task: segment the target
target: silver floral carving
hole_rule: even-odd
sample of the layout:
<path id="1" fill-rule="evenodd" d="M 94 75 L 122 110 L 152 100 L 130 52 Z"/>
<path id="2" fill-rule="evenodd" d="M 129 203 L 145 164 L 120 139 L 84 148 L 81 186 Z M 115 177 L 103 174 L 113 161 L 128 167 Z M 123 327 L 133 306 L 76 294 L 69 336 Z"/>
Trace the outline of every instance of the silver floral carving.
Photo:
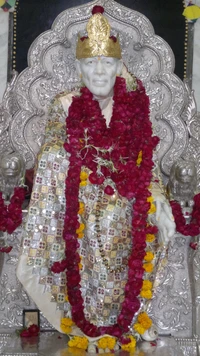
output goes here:
<path id="1" fill-rule="evenodd" d="M 169 246 L 167 262 L 165 261 L 166 257 L 161 255 L 160 258 L 158 270 L 154 285 L 154 296 L 152 300 L 149 304 L 149 311 L 155 323 L 158 327 L 161 334 L 189 337 L 192 337 L 192 300 L 189 275 L 186 268 L 188 260 L 188 250 L 190 239 L 182 236 L 180 234 L 176 234 L 174 243 Z"/>

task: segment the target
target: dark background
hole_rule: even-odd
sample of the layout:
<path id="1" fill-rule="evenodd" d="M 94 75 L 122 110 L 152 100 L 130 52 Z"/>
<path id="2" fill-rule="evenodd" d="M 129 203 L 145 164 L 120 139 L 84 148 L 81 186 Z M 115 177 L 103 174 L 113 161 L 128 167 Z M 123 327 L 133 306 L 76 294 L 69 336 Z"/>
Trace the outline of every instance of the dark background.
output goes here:
<path id="1" fill-rule="evenodd" d="M 176 61 L 175 73 L 183 80 L 184 64 L 184 50 L 185 28 L 185 20 L 182 15 L 183 9 L 183 0 L 117 0 L 118 3 L 142 13 L 150 20 L 154 27 L 155 33 L 165 39 L 171 47 L 174 53 Z M 30 46 L 34 39 L 42 32 L 49 29 L 58 14 L 68 8 L 91 2 L 87 0 L 20 0 L 17 9 L 17 32 L 16 55 L 16 70 L 20 72 L 27 67 L 27 53 Z"/>

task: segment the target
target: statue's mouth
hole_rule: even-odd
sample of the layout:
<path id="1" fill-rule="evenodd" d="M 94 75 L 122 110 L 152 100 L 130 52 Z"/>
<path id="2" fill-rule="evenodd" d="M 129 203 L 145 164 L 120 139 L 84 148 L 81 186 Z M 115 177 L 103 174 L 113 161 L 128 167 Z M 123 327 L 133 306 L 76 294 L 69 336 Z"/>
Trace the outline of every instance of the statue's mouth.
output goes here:
<path id="1" fill-rule="evenodd" d="M 15 176 L 19 173 L 18 170 L 9 169 L 4 171 L 4 175 L 5 177 L 8 176 Z"/>
<path id="2" fill-rule="evenodd" d="M 104 87 L 106 85 L 107 81 L 105 80 L 95 80 L 94 79 L 93 84 L 100 87 Z"/>

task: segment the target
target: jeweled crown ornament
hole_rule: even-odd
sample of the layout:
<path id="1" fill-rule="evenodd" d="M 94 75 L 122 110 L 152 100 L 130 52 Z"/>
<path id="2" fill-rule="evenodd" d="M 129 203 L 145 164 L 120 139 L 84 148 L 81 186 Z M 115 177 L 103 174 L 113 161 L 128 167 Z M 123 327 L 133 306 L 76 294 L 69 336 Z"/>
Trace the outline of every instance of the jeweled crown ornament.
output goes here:
<path id="1" fill-rule="evenodd" d="M 88 35 L 88 37 L 78 37 L 78 40 L 76 50 L 76 58 L 78 59 L 95 57 L 100 56 L 111 57 L 121 59 L 121 50 L 119 42 L 119 38 L 114 36 L 110 36 L 110 25 L 107 19 L 103 16 L 104 8 L 100 6 L 94 6 L 92 12 L 92 16 L 89 20 L 86 27 Z"/>

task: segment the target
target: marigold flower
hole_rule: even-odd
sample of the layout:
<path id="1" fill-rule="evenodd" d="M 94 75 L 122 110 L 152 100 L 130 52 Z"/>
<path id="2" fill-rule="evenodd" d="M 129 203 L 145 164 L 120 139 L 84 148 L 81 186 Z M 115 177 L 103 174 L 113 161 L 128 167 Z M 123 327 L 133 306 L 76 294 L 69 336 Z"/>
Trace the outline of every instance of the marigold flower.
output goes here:
<path id="1" fill-rule="evenodd" d="M 136 165 L 139 166 L 141 164 L 142 160 L 142 151 L 139 151 L 138 157 L 136 161 Z"/>
<path id="2" fill-rule="evenodd" d="M 153 234 L 146 234 L 146 241 L 151 243 L 152 242 L 155 240 L 155 235 Z"/>
<path id="3" fill-rule="evenodd" d="M 147 198 L 147 202 L 152 203 L 153 203 L 154 199 L 151 195 L 150 197 Z"/>
<path id="4" fill-rule="evenodd" d="M 62 331 L 67 334 L 71 333 L 72 329 L 71 326 L 75 323 L 69 318 L 61 318 L 61 322 L 60 326 Z"/>
<path id="5" fill-rule="evenodd" d="M 85 206 L 83 202 L 79 202 L 79 207 L 78 214 L 81 215 L 83 214 L 85 210 Z"/>
<path id="6" fill-rule="evenodd" d="M 143 280 L 142 290 L 151 290 L 153 285 L 151 281 L 147 280 Z"/>
<path id="7" fill-rule="evenodd" d="M 83 231 L 85 227 L 86 226 L 82 223 L 81 222 L 78 229 L 76 229 L 76 233 L 78 234 L 82 232 L 83 232 Z"/>
<path id="8" fill-rule="evenodd" d="M 152 263 L 144 263 L 143 266 L 144 270 L 148 273 L 151 273 L 153 271 L 153 267 L 154 267 Z"/>
<path id="9" fill-rule="evenodd" d="M 140 323 L 139 323 L 135 323 L 133 327 L 136 332 L 142 335 L 142 333 L 143 335 L 146 330 Z"/>
<path id="10" fill-rule="evenodd" d="M 62 325 L 61 323 L 60 327 L 63 332 L 63 333 L 68 334 L 70 334 L 72 332 L 72 328 L 70 326 Z"/>
<path id="11" fill-rule="evenodd" d="M 68 346 L 71 347 L 76 347 L 81 349 L 86 350 L 88 346 L 88 342 L 89 344 L 87 337 L 74 336 L 68 343 Z"/>
<path id="12" fill-rule="evenodd" d="M 81 271 L 83 267 L 83 266 L 80 262 L 78 265 L 78 266 Z"/>
<path id="13" fill-rule="evenodd" d="M 79 232 L 81 233 L 78 233 L 78 238 L 83 238 L 84 237 L 84 233 L 83 232 Z"/>
<path id="14" fill-rule="evenodd" d="M 130 342 L 125 344 L 121 344 L 121 349 L 130 353 L 130 352 L 134 352 L 135 350 L 136 343 L 136 339 L 131 335 L 128 335 L 127 338 L 130 339 Z"/>
<path id="15" fill-rule="evenodd" d="M 85 172 L 83 170 L 80 174 L 80 180 L 83 181 L 87 180 L 88 176 L 89 175 Z"/>
<path id="16" fill-rule="evenodd" d="M 116 339 L 113 337 L 109 337 L 105 336 L 107 337 L 103 337 L 99 340 L 98 341 L 98 348 L 106 349 L 107 348 L 111 350 L 114 349 L 116 343 Z"/>
<path id="17" fill-rule="evenodd" d="M 61 318 L 61 324 L 68 326 L 70 326 L 74 325 L 74 323 L 71 318 Z"/>
<path id="18" fill-rule="evenodd" d="M 141 290 L 140 295 L 141 297 L 147 299 L 151 299 L 152 297 L 152 291 L 150 290 Z"/>
<path id="19" fill-rule="evenodd" d="M 79 185 L 82 187 L 82 186 L 86 186 L 87 185 L 87 181 L 81 181 Z"/>
<path id="20" fill-rule="evenodd" d="M 138 317 L 138 321 L 142 326 L 143 327 L 147 330 L 148 329 L 152 326 L 152 320 L 151 320 L 146 312 L 143 312 L 139 314 Z"/>
<path id="21" fill-rule="evenodd" d="M 69 299 L 67 294 L 65 297 L 65 301 L 68 302 L 69 302 Z"/>
<path id="22" fill-rule="evenodd" d="M 148 210 L 148 214 L 154 214 L 156 212 L 156 208 L 155 204 L 151 203 L 150 209 Z"/>
<path id="23" fill-rule="evenodd" d="M 144 260 L 148 262 L 152 261 L 154 257 L 154 253 L 150 252 L 152 251 L 147 251 L 145 256 L 144 259 Z"/>

